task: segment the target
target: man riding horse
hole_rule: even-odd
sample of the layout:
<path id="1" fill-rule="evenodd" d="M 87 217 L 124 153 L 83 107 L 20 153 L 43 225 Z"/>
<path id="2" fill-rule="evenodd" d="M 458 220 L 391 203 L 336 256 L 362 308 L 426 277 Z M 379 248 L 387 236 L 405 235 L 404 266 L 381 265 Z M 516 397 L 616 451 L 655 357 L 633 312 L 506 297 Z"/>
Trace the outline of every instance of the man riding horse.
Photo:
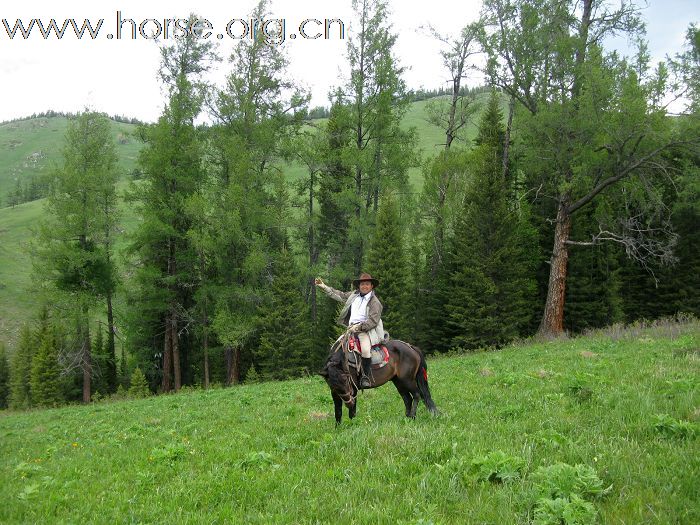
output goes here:
<path id="1" fill-rule="evenodd" d="M 340 325 L 348 328 L 351 333 L 356 333 L 360 343 L 362 362 L 363 375 L 360 381 L 360 388 L 368 388 L 372 385 L 370 381 L 371 363 L 371 347 L 383 342 L 385 334 L 381 319 L 382 305 L 373 290 L 379 285 L 379 281 L 367 273 L 362 273 L 358 279 L 353 280 L 354 291 L 344 292 L 332 288 L 326 285 L 321 278 L 315 278 L 315 284 L 325 292 L 330 297 L 345 304 L 337 320 Z"/>

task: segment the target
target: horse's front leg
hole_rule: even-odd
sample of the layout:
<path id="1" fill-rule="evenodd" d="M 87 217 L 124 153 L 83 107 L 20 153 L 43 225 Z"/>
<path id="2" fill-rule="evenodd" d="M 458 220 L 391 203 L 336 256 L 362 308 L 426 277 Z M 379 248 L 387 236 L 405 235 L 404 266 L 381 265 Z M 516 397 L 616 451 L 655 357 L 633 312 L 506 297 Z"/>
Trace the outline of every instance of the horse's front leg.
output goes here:
<path id="1" fill-rule="evenodd" d="M 334 405 L 335 417 L 336 423 L 336 427 L 341 423 L 342 417 L 342 411 L 343 403 L 341 398 L 337 394 L 333 393 L 332 394 Z"/>
<path id="2" fill-rule="evenodd" d="M 349 418 L 352 419 L 355 417 L 357 408 L 357 391 L 353 386 L 352 392 L 353 402 L 351 406 L 349 406 Z"/>

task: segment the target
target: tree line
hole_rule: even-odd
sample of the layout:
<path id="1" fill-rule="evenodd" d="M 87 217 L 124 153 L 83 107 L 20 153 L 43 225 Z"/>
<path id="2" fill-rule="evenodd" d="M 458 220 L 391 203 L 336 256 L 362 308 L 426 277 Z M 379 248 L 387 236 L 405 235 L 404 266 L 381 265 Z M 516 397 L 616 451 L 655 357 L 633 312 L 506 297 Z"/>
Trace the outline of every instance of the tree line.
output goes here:
<path id="1" fill-rule="evenodd" d="M 183 38 L 162 49 L 160 76 L 169 98 L 157 123 L 140 126 L 139 177 L 126 195 L 139 218 L 123 253 L 115 253 L 114 242 L 119 229 L 114 148 L 105 117 L 88 111 L 70 122 L 62 166 L 52 178 L 46 218 L 33 245 L 34 264 L 48 303 L 33 331 L 28 326 L 8 368 L 10 399 L 22 399 L 25 407 L 51 378 L 64 377 L 60 400 L 89 400 L 96 389 L 110 394 L 135 370 L 143 371 L 152 391 L 168 392 L 188 385 L 235 384 L 243 380 L 280 379 L 316 371 L 341 328 L 334 325 L 337 305 L 317 292 L 312 280 L 318 275 L 337 288 L 346 288 L 362 270 L 379 278 L 385 326 L 393 337 L 416 343 L 429 353 L 500 346 L 535 333 L 548 338 L 614 323 L 686 312 L 698 315 L 698 66 L 700 46 L 697 27 L 689 27 L 686 50 L 651 69 L 638 9 L 628 2 L 614 8 L 596 0 L 578 3 L 546 0 L 485 0 L 481 19 L 454 35 L 432 34 L 444 44 L 441 60 L 450 80 L 448 96 L 428 102 L 429 122 L 444 131 L 444 148 L 430 159 L 420 159 L 414 130 L 400 125 L 410 102 L 385 1 L 355 0 L 356 30 L 348 40 L 346 81 L 332 89 L 326 122 L 308 121 L 308 96 L 288 79 L 284 52 L 261 38 L 240 42 L 229 58 L 225 86 L 217 89 L 205 82 L 206 73 L 218 59 L 210 43 Z M 637 55 L 628 59 L 601 47 L 602 38 L 614 31 L 640 38 Z M 464 87 L 478 53 L 486 53 L 489 90 L 471 90 Z M 684 112 L 671 115 L 666 104 L 670 94 L 683 95 Z M 422 187 L 417 194 L 407 175 L 412 167 L 422 170 Z M 199 127 L 194 121 L 206 110 L 214 123 Z M 262 0 L 250 16 L 264 18 L 268 5 Z M 65 377 L 73 377 L 73 390 L 66 390 Z M 116 337 L 121 340 L 122 355 L 116 356 Z"/>

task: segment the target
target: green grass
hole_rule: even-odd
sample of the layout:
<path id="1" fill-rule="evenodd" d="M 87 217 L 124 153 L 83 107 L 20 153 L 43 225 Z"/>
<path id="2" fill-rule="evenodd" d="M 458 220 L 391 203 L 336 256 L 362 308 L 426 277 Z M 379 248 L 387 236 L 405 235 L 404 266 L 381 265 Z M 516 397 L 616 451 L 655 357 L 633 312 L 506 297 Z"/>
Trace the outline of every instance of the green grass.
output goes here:
<path id="1" fill-rule="evenodd" d="M 530 523 L 535 512 L 537 469 L 561 463 L 591 467 L 608 492 L 591 499 L 601 523 L 700 523 L 700 449 L 698 433 L 674 435 L 658 429 L 659 414 L 697 429 L 700 412 L 700 325 L 695 321 L 670 336 L 657 329 L 516 346 L 499 351 L 429 359 L 431 391 L 442 415 L 432 418 L 421 404 L 416 421 L 405 420 L 402 401 L 391 385 L 359 395 L 358 418 L 335 429 L 329 392 L 320 377 L 176 394 L 138 400 L 8 414 L 0 420 L 0 523 L 420 523 Z M 519 471 L 504 482 L 490 482 L 474 470 L 473 462 L 484 457 L 513 458 Z"/>

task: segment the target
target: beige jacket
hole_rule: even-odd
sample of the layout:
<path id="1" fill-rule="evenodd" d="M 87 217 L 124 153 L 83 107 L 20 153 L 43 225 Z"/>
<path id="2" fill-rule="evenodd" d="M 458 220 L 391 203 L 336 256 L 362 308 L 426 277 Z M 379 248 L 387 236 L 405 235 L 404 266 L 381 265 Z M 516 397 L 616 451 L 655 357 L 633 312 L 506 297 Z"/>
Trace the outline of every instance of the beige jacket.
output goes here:
<path id="1" fill-rule="evenodd" d="M 385 333 L 381 317 L 383 307 L 376 294 L 372 292 L 372 296 L 368 302 L 366 314 L 367 320 L 361 323 L 361 331 L 368 333 L 372 346 L 377 345 L 384 341 L 385 337 Z M 330 287 L 324 284 L 320 286 L 325 293 L 332 298 L 340 302 L 345 302 L 337 321 L 343 327 L 348 327 L 351 307 L 354 300 L 360 295 L 357 290 L 349 292 L 343 292 Z"/>

